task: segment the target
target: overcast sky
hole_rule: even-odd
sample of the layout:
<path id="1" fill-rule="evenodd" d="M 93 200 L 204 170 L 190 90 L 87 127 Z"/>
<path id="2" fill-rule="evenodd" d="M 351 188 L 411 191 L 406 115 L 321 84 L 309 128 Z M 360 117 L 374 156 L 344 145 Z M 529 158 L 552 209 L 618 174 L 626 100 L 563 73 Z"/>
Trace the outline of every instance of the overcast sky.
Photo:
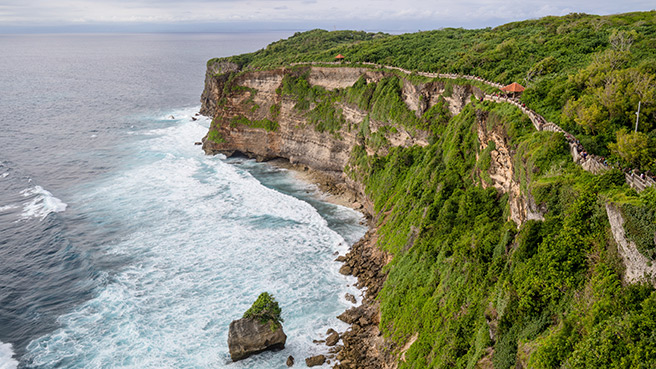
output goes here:
<path id="1" fill-rule="evenodd" d="M 525 0 L 280 0 L 195 0 L 189 1 L 167 0 L 0 0 L 0 33 L 15 32 L 75 32 L 194 31 L 198 32 L 264 30 L 305 30 L 314 28 L 335 29 L 353 29 L 375 31 L 413 31 L 452 27 L 478 28 L 498 25 L 513 21 L 579 12 L 604 15 L 634 11 L 646 11 L 656 8 L 656 0 L 553 0 L 547 1 Z"/>

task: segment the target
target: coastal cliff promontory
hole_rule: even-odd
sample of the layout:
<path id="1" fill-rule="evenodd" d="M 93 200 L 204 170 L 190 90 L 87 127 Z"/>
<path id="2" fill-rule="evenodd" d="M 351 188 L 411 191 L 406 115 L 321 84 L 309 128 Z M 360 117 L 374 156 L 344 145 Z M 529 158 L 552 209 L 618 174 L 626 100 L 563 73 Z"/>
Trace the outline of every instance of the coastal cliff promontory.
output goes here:
<path id="1" fill-rule="evenodd" d="M 222 153 L 228 156 L 239 154 L 265 161 L 279 158 L 329 174 L 337 183 L 345 183 L 362 198 L 366 197 L 362 186 L 344 173 L 355 146 L 364 147 L 368 155 L 385 155 L 391 147 L 428 146 L 431 133 L 427 126 L 406 126 L 386 119 L 379 114 L 374 120 L 370 110 L 346 99 L 335 101 L 328 109 L 324 105 L 328 99 L 357 84 L 375 86 L 382 81 L 397 84 L 400 108 L 412 113 L 419 122 L 428 113 L 432 119 L 444 120 L 461 112 L 464 107 L 472 101 L 482 100 L 485 94 L 479 87 L 467 84 L 457 84 L 442 80 L 415 83 L 397 76 L 393 71 L 361 67 L 319 66 L 301 66 L 259 71 L 240 72 L 237 65 L 228 62 L 209 65 L 200 113 L 213 116 L 212 127 L 203 141 L 203 149 L 208 154 Z M 503 131 L 493 135 L 485 128 L 487 114 L 478 114 L 478 134 L 484 150 L 490 140 L 495 141 L 495 150 L 490 151 L 492 156 L 489 180 L 482 185 L 491 185 L 509 194 L 511 201 L 510 218 L 520 225 L 525 219 L 537 219 L 541 216 L 532 198 L 522 196 L 514 171 L 510 151 L 505 143 Z M 300 96 L 299 85 L 303 85 L 312 97 Z M 327 115 L 318 117 L 321 108 L 329 110 Z"/>
<path id="2" fill-rule="evenodd" d="M 649 173 L 649 124 L 634 135 L 619 127 L 632 124 L 616 107 L 632 104 L 633 93 L 618 94 L 611 88 L 615 82 L 640 87 L 640 98 L 650 99 L 654 74 L 645 53 L 656 27 L 653 12 L 604 17 L 573 15 L 517 23 L 490 30 L 445 30 L 398 36 L 313 30 L 273 44 L 257 53 L 209 61 L 201 112 L 214 118 L 202 146 L 207 154 L 244 155 L 260 160 L 286 159 L 298 167 L 323 173 L 337 190 L 354 192 L 356 202 L 372 219 L 368 235 L 352 247 L 342 270 L 356 275 L 367 292 L 362 305 L 339 316 L 352 327 L 340 335 L 344 346 L 334 349 L 335 368 L 527 368 L 640 366 L 656 364 L 651 334 L 656 328 L 656 294 L 651 264 L 656 258 L 656 196 Z M 529 85 L 521 98 L 500 95 L 499 86 L 517 77 Z M 560 45 L 570 37 L 598 46 L 573 48 Z M 355 59 L 346 63 L 329 62 L 337 51 Z M 618 39 L 632 42 L 617 50 Z M 327 52 L 316 45 L 333 45 Z M 534 52 L 521 53 L 520 44 Z M 591 26 L 598 30 L 594 35 L 586 32 Z M 630 151 L 625 142 L 635 142 Z M 646 111 L 652 119 L 656 110 Z"/>

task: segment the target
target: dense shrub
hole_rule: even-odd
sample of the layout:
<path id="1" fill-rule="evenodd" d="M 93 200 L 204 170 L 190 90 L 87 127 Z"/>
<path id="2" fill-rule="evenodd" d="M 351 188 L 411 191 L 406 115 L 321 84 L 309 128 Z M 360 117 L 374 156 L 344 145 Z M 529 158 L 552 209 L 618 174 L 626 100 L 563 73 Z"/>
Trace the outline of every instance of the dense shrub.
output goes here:
<path id="1" fill-rule="evenodd" d="M 267 292 L 263 292 L 258 297 L 251 307 L 244 313 L 243 318 L 257 319 L 262 323 L 272 322 L 276 326 L 283 322 L 281 315 L 281 309 L 274 297 Z"/>

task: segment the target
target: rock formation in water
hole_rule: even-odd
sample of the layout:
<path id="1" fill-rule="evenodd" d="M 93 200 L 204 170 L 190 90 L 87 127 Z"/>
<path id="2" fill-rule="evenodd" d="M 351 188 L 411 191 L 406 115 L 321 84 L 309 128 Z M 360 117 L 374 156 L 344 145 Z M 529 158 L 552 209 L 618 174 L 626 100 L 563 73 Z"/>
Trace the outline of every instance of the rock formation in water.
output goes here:
<path id="1" fill-rule="evenodd" d="M 263 323 L 256 319 L 250 318 L 242 318 L 231 323 L 229 329 L 228 343 L 231 360 L 236 361 L 244 359 L 252 355 L 268 350 L 279 350 L 284 348 L 287 338 L 280 324 L 273 324 L 270 322 Z"/>
<path id="2" fill-rule="evenodd" d="M 279 350 L 284 348 L 287 338 L 283 330 L 281 314 L 281 310 L 276 300 L 268 292 L 262 292 L 250 308 L 247 310 L 242 318 L 231 322 L 229 328 L 228 345 L 232 361 L 237 361 L 267 350 Z"/>

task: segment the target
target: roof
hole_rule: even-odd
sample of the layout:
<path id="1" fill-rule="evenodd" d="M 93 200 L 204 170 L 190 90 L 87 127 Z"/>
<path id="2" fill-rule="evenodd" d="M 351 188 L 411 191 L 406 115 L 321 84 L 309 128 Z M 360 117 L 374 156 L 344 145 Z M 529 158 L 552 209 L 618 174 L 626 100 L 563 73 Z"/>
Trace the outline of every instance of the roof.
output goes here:
<path id="1" fill-rule="evenodd" d="M 507 92 L 520 92 L 524 91 L 525 88 L 519 84 L 515 82 L 512 83 L 512 84 L 502 87 L 501 90 Z"/>
<path id="2" fill-rule="evenodd" d="M 334 58 L 338 59 L 342 59 L 346 58 L 341 54 L 339 54 Z"/>

